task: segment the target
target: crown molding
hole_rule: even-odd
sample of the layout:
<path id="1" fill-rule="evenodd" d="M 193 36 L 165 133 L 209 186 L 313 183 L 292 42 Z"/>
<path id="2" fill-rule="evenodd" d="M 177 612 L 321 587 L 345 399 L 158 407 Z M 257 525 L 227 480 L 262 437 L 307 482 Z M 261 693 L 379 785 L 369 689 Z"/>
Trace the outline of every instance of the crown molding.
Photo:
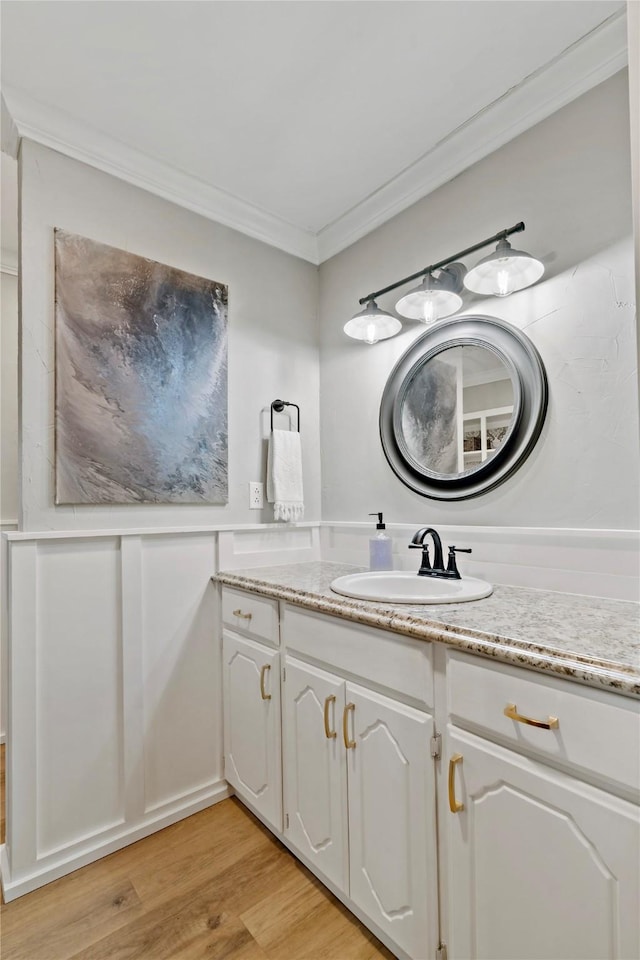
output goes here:
<path id="1" fill-rule="evenodd" d="M 623 9 L 569 47 L 456 129 L 404 171 L 318 233 L 319 259 L 321 263 L 338 253 L 520 134 L 625 67 L 627 63 L 627 43 L 625 9 Z"/>
<path id="2" fill-rule="evenodd" d="M 89 165 L 187 209 L 314 264 L 318 263 L 317 242 L 314 234 L 289 223 L 260 208 L 165 163 L 136 150 L 55 108 L 46 106 L 15 88 L 4 86 L 4 100 L 18 138 L 26 138 Z"/>
<path id="3" fill-rule="evenodd" d="M 0 252 L 0 272 L 6 274 L 14 276 L 18 276 L 18 260 L 17 253 L 3 247 Z"/>
<path id="4" fill-rule="evenodd" d="M 196 213 L 316 265 L 332 257 L 501 146 L 619 71 L 627 64 L 626 18 L 624 8 L 456 129 L 405 170 L 316 234 L 287 222 L 258 207 L 130 147 L 59 110 L 40 103 L 17 89 L 5 86 L 2 105 L 2 149 L 16 157 L 20 139 L 26 137 Z"/>

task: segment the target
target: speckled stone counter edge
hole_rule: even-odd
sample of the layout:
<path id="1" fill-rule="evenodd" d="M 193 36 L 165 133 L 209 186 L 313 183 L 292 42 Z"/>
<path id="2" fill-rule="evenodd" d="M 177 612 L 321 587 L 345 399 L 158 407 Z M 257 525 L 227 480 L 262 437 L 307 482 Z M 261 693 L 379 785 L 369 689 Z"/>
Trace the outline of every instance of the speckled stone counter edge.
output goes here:
<path id="1" fill-rule="evenodd" d="M 640 698 L 640 669 L 614 661 L 562 651 L 549 646 L 504 637 L 466 628 L 462 629 L 428 620 L 428 608 L 418 617 L 414 608 L 408 613 L 396 607 L 339 597 L 335 597 L 260 580 L 260 569 L 256 568 L 255 573 L 221 572 L 213 578 L 217 582 L 235 588 L 249 591 L 268 598 L 285 601 L 309 610 L 334 616 L 368 626 L 384 629 L 401 635 L 433 642 L 442 642 L 459 649 L 503 662 L 559 676 L 635 698 Z"/>

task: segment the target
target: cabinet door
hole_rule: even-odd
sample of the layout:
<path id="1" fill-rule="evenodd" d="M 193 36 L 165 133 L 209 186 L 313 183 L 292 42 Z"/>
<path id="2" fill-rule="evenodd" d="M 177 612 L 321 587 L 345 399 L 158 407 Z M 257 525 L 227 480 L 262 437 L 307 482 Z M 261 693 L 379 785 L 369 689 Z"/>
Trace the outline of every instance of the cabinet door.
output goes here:
<path id="1" fill-rule="evenodd" d="M 279 653 L 258 643 L 238 637 L 225 631 L 223 635 L 224 682 L 224 730 L 225 776 L 241 798 L 245 798 L 276 830 L 282 831 L 282 815 Z"/>
<path id="2" fill-rule="evenodd" d="M 347 793 L 345 753 L 341 728 L 344 704 L 344 681 L 330 674 L 286 656 L 286 680 L 283 687 L 284 705 L 284 799 L 288 820 L 285 832 L 289 840 L 332 881 L 343 891 L 348 892 Z"/>
<path id="3" fill-rule="evenodd" d="M 453 727 L 448 730 L 446 758 L 463 757 L 453 768 L 453 802 L 464 803 L 464 809 L 454 814 L 445 795 L 449 857 L 449 957 L 453 960 L 617 960 L 636 958 L 640 955 L 638 914 L 640 859 L 640 828 L 637 808 L 564 774 Z"/>
<path id="4" fill-rule="evenodd" d="M 435 764 L 430 755 L 430 738 L 433 732 L 433 717 L 353 684 L 346 683 L 346 725 L 349 808 L 350 875 L 350 896 L 409 956 L 420 958 L 434 956 L 438 940 L 437 919 L 437 870 L 435 832 Z"/>

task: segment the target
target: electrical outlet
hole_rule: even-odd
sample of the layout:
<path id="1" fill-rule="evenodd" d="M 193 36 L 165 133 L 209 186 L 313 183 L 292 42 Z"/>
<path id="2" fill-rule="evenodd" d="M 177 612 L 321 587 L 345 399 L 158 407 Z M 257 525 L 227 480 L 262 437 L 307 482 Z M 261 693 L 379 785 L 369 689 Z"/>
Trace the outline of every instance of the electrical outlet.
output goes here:
<path id="1" fill-rule="evenodd" d="M 262 482 L 249 482 L 249 509 L 262 509 L 264 505 L 263 484 Z"/>

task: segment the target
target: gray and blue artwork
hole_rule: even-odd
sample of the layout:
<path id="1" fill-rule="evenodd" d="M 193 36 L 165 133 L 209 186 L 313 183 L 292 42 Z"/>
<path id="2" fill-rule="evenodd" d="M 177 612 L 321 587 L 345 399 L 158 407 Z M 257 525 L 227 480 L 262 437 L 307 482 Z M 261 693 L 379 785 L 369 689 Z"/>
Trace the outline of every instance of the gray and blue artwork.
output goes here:
<path id="1" fill-rule="evenodd" d="M 56 500 L 57 504 L 141 503 L 226 503 L 228 498 L 227 384 L 227 286 L 76 235 L 55 230 L 56 330 Z"/>

